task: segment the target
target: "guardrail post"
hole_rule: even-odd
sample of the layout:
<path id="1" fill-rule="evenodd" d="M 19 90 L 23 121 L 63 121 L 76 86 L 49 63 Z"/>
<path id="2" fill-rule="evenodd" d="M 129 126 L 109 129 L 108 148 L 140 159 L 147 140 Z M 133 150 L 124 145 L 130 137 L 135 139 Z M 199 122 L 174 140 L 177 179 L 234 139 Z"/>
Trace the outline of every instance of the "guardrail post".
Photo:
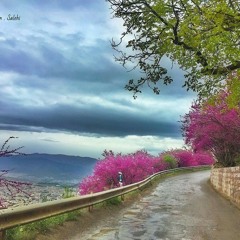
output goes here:
<path id="1" fill-rule="evenodd" d="M 5 240 L 6 238 L 6 230 L 2 230 L 1 232 L 0 230 L 0 240 Z"/>
<path id="2" fill-rule="evenodd" d="M 88 207 L 88 211 L 91 212 L 93 209 L 93 205 L 89 205 Z"/>

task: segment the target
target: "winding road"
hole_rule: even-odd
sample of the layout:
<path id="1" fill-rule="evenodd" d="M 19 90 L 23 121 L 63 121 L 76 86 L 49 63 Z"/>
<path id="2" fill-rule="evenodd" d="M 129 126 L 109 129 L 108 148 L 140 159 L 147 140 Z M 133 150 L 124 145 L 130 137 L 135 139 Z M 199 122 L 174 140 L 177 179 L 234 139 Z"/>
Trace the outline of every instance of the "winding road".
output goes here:
<path id="1" fill-rule="evenodd" d="M 128 210 L 127 208 L 117 223 L 83 235 L 77 235 L 70 240 L 77 240 L 81 239 L 88 240 L 155 240 L 230 240 L 240 240 L 240 210 L 215 192 L 211 187 L 208 182 L 210 171 L 197 172 L 174 176 L 163 180 L 149 196 L 143 197 L 140 201 L 135 203 Z"/>
<path id="2" fill-rule="evenodd" d="M 136 200 L 130 204 L 126 199 L 121 205 L 111 208 L 101 209 L 95 209 L 91 212 L 85 215 L 80 217 L 78 221 L 68 222 L 47 234 L 40 235 L 36 240 L 240 240 L 240 210 L 213 190 L 209 183 L 210 171 L 202 171 L 177 175 L 160 180 L 159 184 L 143 192 L 143 196 L 138 196 Z"/>

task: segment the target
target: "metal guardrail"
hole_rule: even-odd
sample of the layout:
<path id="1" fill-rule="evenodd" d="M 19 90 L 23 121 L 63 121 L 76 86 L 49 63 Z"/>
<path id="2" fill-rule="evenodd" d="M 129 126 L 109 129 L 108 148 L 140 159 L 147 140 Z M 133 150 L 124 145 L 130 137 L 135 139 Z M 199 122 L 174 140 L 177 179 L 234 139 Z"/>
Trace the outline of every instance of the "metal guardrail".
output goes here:
<path id="1" fill-rule="evenodd" d="M 203 166 L 189 167 L 181 168 L 177 168 L 169 170 L 162 171 L 154 174 L 147 178 L 142 181 L 129 185 L 118 188 L 108 190 L 97 193 L 65 199 L 60 200 L 56 200 L 43 203 L 35 204 L 31 204 L 27 206 L 20 207 L 12 209 L 1 210 L 0 217 L 0 240 L 5 240 L 5 230 L 18 226 L 40 220 L 61 214 L 84 208 L 90 207 L 97 204 L 118 196 L 122 196 L 130 192 L 143 188 L 149 183 L 157 176 L 179 171 L 186 170 L 194 171 L 196 169 L 208 169 L 211 166 L 205 165 Z"/>

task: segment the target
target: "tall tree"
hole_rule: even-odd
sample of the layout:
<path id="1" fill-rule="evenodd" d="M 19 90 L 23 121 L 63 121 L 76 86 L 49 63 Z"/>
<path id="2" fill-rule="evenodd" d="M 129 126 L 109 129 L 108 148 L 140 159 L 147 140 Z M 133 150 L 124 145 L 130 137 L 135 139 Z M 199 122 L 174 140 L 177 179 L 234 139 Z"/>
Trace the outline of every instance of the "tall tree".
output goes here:
<path id="1" fill-rule="evenodd" d="M 172 82 L 172 78 L 167 75 L 167 70 L 161 66 L 161 61 L 165 56 L 170 58 L 173 62 L 178 64 L 186 73 L 186 80 L 184 86 L 198 92 L 201 96 L 214 90 L 229 73 L 240 69 L 240 4 L 238 0 L 140 0 L 106 0 L 110 5 L 114 18 L 122 18 L 125 30 L 122 34 L 119 42 L 112 40 L 112 47 L 120 53 L 115 58 L 124 66 L 135 64 L 133 68 L 141 70 L 144 74 L 136 81 L 131 79 L 126 86 L 127 89 L 136 93 L 141 92 L 141 86 L 147 84 L 158 94 L 160 90 L 157 83 L 161 80 L 166 85 Z"/>

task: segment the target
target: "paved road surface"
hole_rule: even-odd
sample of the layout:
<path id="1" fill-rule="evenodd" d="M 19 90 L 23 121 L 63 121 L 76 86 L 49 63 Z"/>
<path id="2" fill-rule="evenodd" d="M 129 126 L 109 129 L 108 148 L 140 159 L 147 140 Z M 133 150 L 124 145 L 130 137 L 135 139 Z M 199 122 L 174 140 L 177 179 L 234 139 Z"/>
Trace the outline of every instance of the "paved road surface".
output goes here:
<path id="1" fill-rule="evenodd" d="M 85 233 L 85 235 L 77 235 L 70 240 L 80 240 L 78 239 L 88 240 L 178 240 L 240 240 L 240 210 L 238 209 L 216 193 L 211 187 L 208 182 L 210 171 L 198 172 L 175 176 L 166 179 L 159 184 L 156 189 L 148 196 L 144 197 L 130 208 L 125 211 L 122 217 L 117 224 L 113 224 L 90 233 Z"/>

